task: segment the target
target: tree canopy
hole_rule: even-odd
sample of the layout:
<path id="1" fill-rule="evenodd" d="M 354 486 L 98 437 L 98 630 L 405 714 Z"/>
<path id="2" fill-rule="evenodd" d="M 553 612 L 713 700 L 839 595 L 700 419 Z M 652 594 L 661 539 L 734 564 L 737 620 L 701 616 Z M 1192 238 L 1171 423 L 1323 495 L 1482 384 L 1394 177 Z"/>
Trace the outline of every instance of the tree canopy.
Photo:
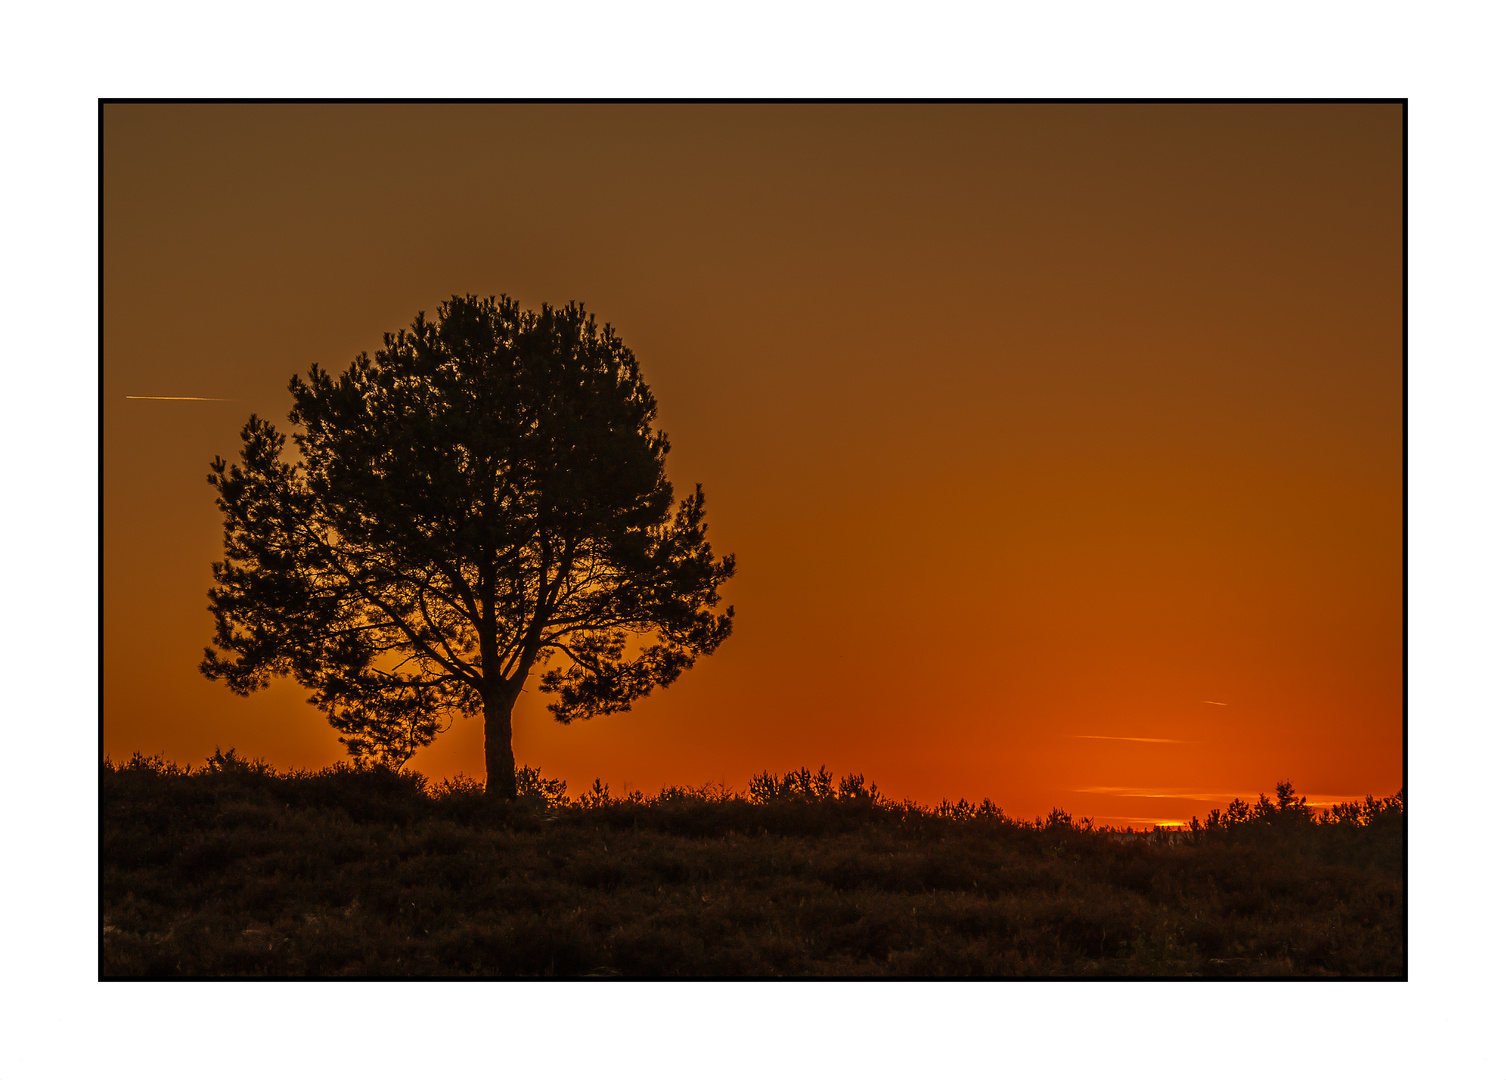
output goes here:
<path id="1" fill-rule="evenodd" d="M 438 734 L 446 716 L 484 712 L 488 792 L 515 797 L 510 714 L 527 677 L 537 667 L 554 716 L 562 723 L 626 709 L 656 686 L 665 686 L 729 637 L 733 610 L 718 611 L 719 587 L 734 574 L 734 557 L 715 558 L 706 537 L 705 499 L 700 487 L 677 504 L 665 471 L 669 440 L 653 426 L 657 408 L 630 349 L 577 304 L 531 312 L 508 299 L 465 296 L 443 303 L 432 322 L 421 312 L 407 331 L 386 335 L 374 358 L 362 353 L 338 379 L 317 366 L 290 382 L 296 458 L 285 458 L 285 436 L 254 414 L 243 429 L 240 465 L 214 459 L 209 477 L 225 520 L 225 559 L 212 565 L 216 583 L 209 593 L 216 631 L 200 670 L 244 696 L 287 674 L 306 686 L 354 756 L 399 765 Z"/>

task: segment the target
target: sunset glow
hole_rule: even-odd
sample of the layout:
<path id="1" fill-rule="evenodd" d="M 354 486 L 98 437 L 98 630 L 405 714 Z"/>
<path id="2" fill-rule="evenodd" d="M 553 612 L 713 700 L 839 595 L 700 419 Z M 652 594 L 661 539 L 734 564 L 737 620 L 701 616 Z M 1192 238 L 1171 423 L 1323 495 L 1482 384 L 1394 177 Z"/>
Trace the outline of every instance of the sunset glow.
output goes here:
<path id="1" fill-rule="evenodd" d="M 528 307 L 579 300 L 631 348 L 658 403 L 677 495 L 704 484 L 712 546 L 737 556 L 735 631 L 718 652 L 626 712 L 559 726 L 532 676 L 514 714 L 516 757 L 581 792 L 598 776 L 615 790 L 718 783 L 741 789 L 756 772 L 820 766 L 863 774 L 890 797 L 986 799 L 1029 819 L 1058 806 L 1107 826 L 1171 824 L 1290 779 L 1315 807 L 1402 787 L 1403 567 L 1402 107 L 1398 105 L 381 105 L 107 105 L 104 110 L 104 751 L 119 759 L 137 751 L 198 764 L 218 746 L 285 767 L 319 768 L 344 756 L 333 729 L 289 680 L 240 699 L 196 670 L 213 630 L 205 599 L 223 535 L 206 474 L 214 455 L 233 458 L 251 412 L 288 431 L 289 378 L 316 363 L 335 372 L 453 294 L 510 295 Z M 461 717 L 411 764 L 434 779 L 483 771 L 480 717 Z M 229 407 L 152 409 L 135 401 L 219 402 Z M 225 397 L 134 395 L 145 388 L 200 390 Z M 436 153 L 392 155 L 416 135 Z"/>

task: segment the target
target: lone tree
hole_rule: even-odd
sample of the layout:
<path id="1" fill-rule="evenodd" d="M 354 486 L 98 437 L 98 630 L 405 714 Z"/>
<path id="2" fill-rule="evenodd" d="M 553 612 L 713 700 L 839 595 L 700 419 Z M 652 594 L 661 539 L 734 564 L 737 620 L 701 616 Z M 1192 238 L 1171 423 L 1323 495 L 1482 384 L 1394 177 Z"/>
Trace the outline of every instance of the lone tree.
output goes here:
<path id="1" fill-rule="evenodd" d="M 216 585 L 209 593 L 217 631 L 200 670 L 244 696 L 287 674 L 309 689 L 353 756 L 399 766 L 438 734 L 444 716 L 483 712 L 487 793 L 516 798 L 511 713 L 531 671 L 552 661 L 539 686 L 558 697 L 548 706 L 560 723 L 623 710 L 656 686 L 666 686 L 731 634 L 732 607 L 718 614 L 718 589 L 734 572 L 733 557 L 715 558 L 707 541 L 701 488 L 677 505 L 663 467 L 670 443 L 652 427 L 657 407 L 629 348 L 576 305 L 529 313 L 507 298 L 466 297 L 440 304 L 436 322 L 419 315 L 408 331 L 388 335 L 373 359 L 363 353 L 337 380 L 315 364 L 307 380 L 291 379 L 293 436 L 302 460 L 283 460 L 285 437 L 254 414 L 244 428 L 240 466 L 215 459 L 209 479 L 225 517 L 225 561 L 212 564 Z"/>

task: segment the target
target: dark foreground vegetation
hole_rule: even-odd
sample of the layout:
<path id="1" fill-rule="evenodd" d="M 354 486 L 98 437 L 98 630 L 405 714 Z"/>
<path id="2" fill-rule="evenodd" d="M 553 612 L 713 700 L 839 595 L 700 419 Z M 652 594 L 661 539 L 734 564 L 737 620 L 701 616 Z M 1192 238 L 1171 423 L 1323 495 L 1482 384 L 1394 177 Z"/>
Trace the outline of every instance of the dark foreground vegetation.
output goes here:
<path id="1" fill-rule="evenodd" d="M 1405 816 L 1400 796 L 1315 814 L 1283 783 L 1276 800 L 1234 805 L 1182 832 L 1132 836 L 1095 828 L 1060 811 L 1031 823 L 1008 820 L 987 802 L 926 808 L 885 799 L 857 776 L 835 783 L 825 772 L 756 777 L 745 795 L 714 788 L 614 797 L 600 785 L 576 800 L 532 769 L 519 769 L 520 802 L 499 805 L 467 780 L 430 786 L 416 774 L 344 766 L 283 775 L 231 752 L 190 771 L 153 758 L 103 764 L 101 778 L 101 971 L 104 976 L 578 976 L 673 977 L 802 976 L 1405 975 Z"/>

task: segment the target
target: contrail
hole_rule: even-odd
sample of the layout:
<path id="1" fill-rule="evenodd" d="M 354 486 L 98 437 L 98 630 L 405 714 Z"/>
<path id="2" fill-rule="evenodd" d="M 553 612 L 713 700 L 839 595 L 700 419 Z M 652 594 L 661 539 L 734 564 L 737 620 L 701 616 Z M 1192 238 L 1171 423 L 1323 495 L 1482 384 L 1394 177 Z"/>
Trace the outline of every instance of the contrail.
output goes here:
<path id="1" fill-rule="evenodd" d="M 1163 738 L 1103 736 L 1097 735 L 1073 735 L 1068 737 L 1080 739 L 1090 739 L 1120 741 L 1134 741 L 1156 743 L 1181 743 L 1185 740 L 1179 740 Z"/>
<path id="2" fill-rule="evenodd" d="M 165 400 L 188 401 L 232 401 L 238 399 L 231 399 L 212 397 L 168 396 L 126 395 L 127 400 Z"/>
<path id="3" fill-rule="evenodd" d="M 1227 706 L 1228 703 L 1221 702 L 1208 700 L 1205 699 L 1202 703 L 1212 704 L 1217 705 L 1223 706 Z"/>

